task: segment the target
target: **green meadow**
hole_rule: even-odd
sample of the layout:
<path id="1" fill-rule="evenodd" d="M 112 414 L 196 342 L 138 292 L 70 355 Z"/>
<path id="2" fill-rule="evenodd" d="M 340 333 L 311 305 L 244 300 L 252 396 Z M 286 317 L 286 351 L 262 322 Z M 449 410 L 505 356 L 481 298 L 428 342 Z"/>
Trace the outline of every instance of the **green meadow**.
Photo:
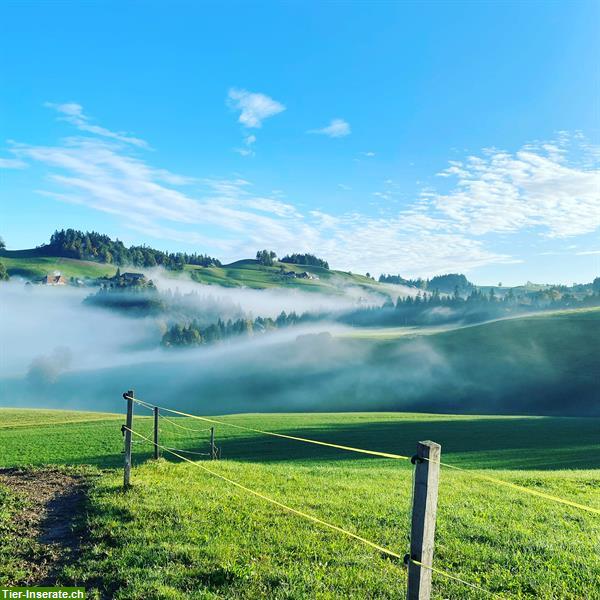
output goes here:
<path id="1" fill-rule="evenodd" d="M 154 462 L 151 446 L 136 436 L 131 490 L 122 492 L 122 416 L 112 414 L 0 409 L 0 466 L 39 469 L 51 464 L 88 473 L 91 482 L 85 512 L 77 522 L 84 539 L 79 558 L 61 569 L 60 582 L 85 585 L 94 597 L 122 599 L 251 598 L 400 598 L 405 593 L 406 573 L 402 564 L 344 535 L 290 513 L 217 477 L 224 476 L 275 500 L 360 535 L 401 555 L 407 551 L 413 466 L 406 460 L 383 459 L 254 433 L 219 424 L 214 427 L 223 459 L 213 462 L 189 453 L 216 474 L 168 455 Z M 253 414 L 217 417 L 224 422 L 335 443 L 411 456 L 418 440 L 431 439 L 442 444 L 442 460 L 467 471 L 442 468 L 434 566 L 505 598 L 577 599 L 600 598 L 600 516 L 477 478 L 483 474 L 600 509 L 600 419 L 578 418 L 467 416 L 391 413 L 318 414 Z M 9 533 L 24 500 L 0 487 L 0 548 L 0 557 L 14 557 L 0 571 L 3 580 L 17 582 L 31 546 Z M 195 452 L 208 451 L 208 432 L 181 428 L 206 429 L 206 422 L 170 416 L 172 422 L 161 420 L 161 444 Z M 434 574 L 434 599 L 475 599 L 487 596 L 456 581 Z M 148 437 L 152 424 L 148 411 L 137 407 L 133 429 Z"/>
<path id="2" fill-rule="evenodd" d="M 346 287 L 362 288 L 365 293 L 371 292 L 382 292 L 386 287 L 363 275 L 340 271 L 326 269 L 321 267 L 277 262 L 272 266 L 266 266 L 259 264 L 257 260 L 245 259 L 220 267 L 201 267 L 190 265 L 186 265 L 185 269 L 196 282 L 231 287 L 246 287 L 254 289 L 282 288 L 287 289 L 301 289 L 302 291 L 333 294 L 342 294 Z M 284 272 L 299 275 L 305 273 L 310 273 L 313 279 L 284 276 Z"/>
<path id="3" fill-rule="evenodd" d="M 365 276 L 341 271 L 330 270 L 315 266 L 290 264 L 277 262 L 272 266 L 261 265 L 255 260 L 248 259 L 217 267 L 203 267 L 192 265 L 186 265 L 184 270 L 195 282 L 226 287 L 245 287 L 253 289 L 264 289 L 280 287 L 287 289 L 299 289 L 309 292 L 342 294 L 345 287 L 363 288 L 364 292 L 382 292 L 386 287 Z M 39 256 L 38 249 L 16 251 L 0 251 L 0 259 L 5 265 L 10 276 L 33 280 L 39 279 L 55 271 L 59 271 L 67 278 L 95 278 L 115 275 L 116 265 L 90 261 L 58 257 Z M 282 271 L 299 274 L 310 273 L 314 279 L 284 277 Z M 182 276 L 176 271 L 163 271 L 166 276 L 176 278 Z M 128 267 L 121 270 L 141 270 L 135 267 Z"/>
<path id="4" fill-rule="evenodd" d="M 108 276 L 113 276 L 116 271 L 116 266 L 95 262 L 67 258 L 30 256 L 12 256 L 1 255 L 0 259 L 5 265 L 10 276 L 33 280 L 40 279 L 56 271 L 68 278 L 72 277 L 81 279 Z"/>

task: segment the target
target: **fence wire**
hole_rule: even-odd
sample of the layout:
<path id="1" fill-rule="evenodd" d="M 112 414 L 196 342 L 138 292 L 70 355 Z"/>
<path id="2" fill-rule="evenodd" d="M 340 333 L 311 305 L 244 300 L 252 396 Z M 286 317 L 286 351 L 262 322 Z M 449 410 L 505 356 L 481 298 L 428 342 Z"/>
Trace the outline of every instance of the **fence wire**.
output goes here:
<path id="1" fill-rule="evenodd" d="M 306 519 L 358 541 L 376 550 L 386 556 L 403 562 L 405 557 L 397 553 L 355 533 L 305 512 L 298 510 L 268 496 L 250 488 L 211 469 L 200 463 L 179 454 L 174 450 L 156 443 L 145 436 L 124 426 L 126 430 L 184 461 L 189 463 L 230 484 L 252 495 L 279 507 L 286 511 Z M 504 600 L 504 597 L 463 579 L 439 568 L 424 564 L 416 560 L 408 559 L 415 564 L 454 581 L 458 582 L 483 593 L 487 596 Z"/>
<path id="2" fill-rule="evenodd" d="M 196 419 L 203 421 L 231 427 L 261 434 L 307 443 L 385 458 L 393 459 L 410 460 L 409 456 L 370 450 L 336 444 L 257 429 L 237 424 L 192 414 L 177 410 L 158 406 L 159 410 L 167 411 L 178 415 Z M 441 466 L 466 473 L 473 477 L 508 487 L 514 490 L 591 513 L 600 515 L 600 509 L 595 508 L 543 492 L 487 475 L 481 474 L 475 470 L 462 468 L 443 462 L 438 462 Z M 131 398 L 134 402 L 151 409 L 153 405 L 136 398 Z"/>

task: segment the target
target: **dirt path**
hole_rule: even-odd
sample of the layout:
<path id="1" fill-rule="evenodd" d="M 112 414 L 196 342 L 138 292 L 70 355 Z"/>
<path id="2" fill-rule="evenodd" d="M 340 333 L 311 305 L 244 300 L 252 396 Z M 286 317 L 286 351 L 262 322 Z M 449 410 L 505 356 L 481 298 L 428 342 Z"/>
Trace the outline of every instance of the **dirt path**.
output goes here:
<path id="1" fill-rule="evenodd" d="M 6 485 L 15 493 L 24 497 L 27 501 L 27 507 L 17 515 L 17 524 L 20 535 L 36 541 L 36 550 L 32 556 L 25 556 L 27 575 L 25 580 L 19 583 L 23 585 L 53 585 L 61 566 L 73 560 L 78 554 L 80 540 L 74 528 L 75 521 L 81 514 L 84 507 L 88 480 L 82 475 L 64 473 L 57 469 L 48 468 L 31 470 L 15 469 L 0 469 L 0 482 Z"/>

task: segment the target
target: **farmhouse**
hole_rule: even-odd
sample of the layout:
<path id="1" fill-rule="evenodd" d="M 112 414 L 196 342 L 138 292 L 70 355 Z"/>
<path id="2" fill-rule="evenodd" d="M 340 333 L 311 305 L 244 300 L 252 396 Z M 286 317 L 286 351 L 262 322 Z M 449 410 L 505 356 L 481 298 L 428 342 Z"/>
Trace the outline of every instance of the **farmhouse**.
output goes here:
<path id="1" fill-rule="evenodd" d="M 57 271 L 52 274 L 48 274 L 47 276 L 42 279 L 41 283 L 45 285 L 51 285 L 55 286 L 60 285 L 67 285 L 67 279 L 59 272 Z"/>
<path id="2" fill-rule="evenodd" d="M 298 273 L 296 276 L 299 278 L 313 280 L 317 280 L 320 278 L 319 277 L 315 275 L 305 271 L 305 272 Z"/>
<path id="3" fill-rule="evenodd" d="M 140 273 L 126 272 L 120 275 L 122 281 L 127 285 L 133 286 L 138 285 L 146 285 L 146 280 L 144 275 Z"/>

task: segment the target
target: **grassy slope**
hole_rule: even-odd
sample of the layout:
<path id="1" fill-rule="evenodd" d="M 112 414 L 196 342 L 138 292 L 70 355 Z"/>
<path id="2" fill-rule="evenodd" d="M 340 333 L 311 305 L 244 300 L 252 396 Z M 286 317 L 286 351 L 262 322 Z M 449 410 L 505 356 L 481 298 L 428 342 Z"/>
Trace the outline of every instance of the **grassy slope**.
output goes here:
<path id="1" fill-rule="evenodd" d="M 262 266 L 255 260 L 239 260 L 223 267 L 203 267 L 187 266 L 186 271 L 193 272 L 195 281 L 232 287 L 244 286 L 256 289 L 262 289 L 276 287 L 297 288 L 307 291 L 319 291 L 334 292 L 345 286 L 357 286 L 372 291 L 383 291 L 385 287 L 364 276 L 341 271 L 329 270 L 320 267 L 282 263 L 277 263 L 271 267 Z M 281 276 L 281 266 L 288 272 L 292 271 L 296 273 L 308 272 L 317 276 L 319 280 L 313 280 L 296 278 L 290 279 Z"/>
<path id="2" fill-rule="evenodd" d="M 528 315 L 462 327 L 446 328 L 374 328 L 341 333 L 351 344 L 356 337 L 361 343 L 372 343 L 374 349 L 369 364 L 375 367 L 385 367 L 385 376 L 392 382 L 373 393 L 374 399 L 397 396 L 401 400 L 408 400 L 411 389 L 402 389 L 402 380 L 394 381 L 395 367 L 406 372 L 411 364 L 418 373 L 419 364 L 412 358 L 421 352 L 425 358 L 431 360 L 432 371 L 426 385 L 420 386 L 411 406 L 426 406 L 430 411 L 495 412 L 537 414 L 598 414 L 600 407 L 600 361 L 592 349 L 597 346 L 600 333 L 600 307 L 586 309 L 566 310 Z M 380 381 L 375 380 L 370 388 L 357 388 L 359 396 L 366 397 Z"/>
<path id="3" fill-rule="evenodd" d="M 70 567 L 63 577 L 101 589 L 113 598 L 401 598 L 406 580 L 401 567 L 358 543 L 286 513 L 219 480 L 192 465 L 148 461 L 150 448 L 135 444 L 134 488 L 124 496 L 120 491 L 121 471 L 108 471 L 95 486 L 91 497 L 89 524 L 92 545 L 87 548 L 81 561 Z M 600 533 L 600 520 L 592 515 L 477 480 L 464 473 L 442 469 L 435 565 L 511 598 L 599 598 L 600 559 L 596 548 Z M 476 417 L 380 413 L 247 415 L 224 417 L 232 422 L 350 445 L 410 454 L 416 441 L 428 437 L 442 443 L 445 461 L 468 468 L 493 468 L 495 476 L 600 508 L 598 459 L 600 419 L 585 419 Z M 209 465 L 218 472 L 288 504 L 356 532 L 401 554 L 406 550 L 411 473 L 409 462 L 381 460 L 217 426 L 217 440 L 226 459 Z M 102 467 L 114 467 L 122 462 L 120 419 L 110 415 L 41 411 L 38 426 L 24 426 L 22 411 L 1 410 L 0 459 L 3 465 L 90 462 Z M 206 432 L 193 434 L 163 421 L 164 443 L 205 452 Z M 459 584 L 434 576 L 436 598 L 468 599 L 482 597 Z M 150 432 L 150 420 L 136 415 L 136 428 L 145 434 Z M 179 424 L 202 428 L 202 422 L 180 419 Z M 23 415 L 31 423 L 32 411 Z"/>
<path id="4" fill-rule="evenodd" d="M 336 334 L 341 337 L 381 340 L 394 340 L 400 338 L 416 337 L 426 335 L 432 335 L 453 332 L 459 332 L 454 335 L 471 335 L 470 329 L 492 327 L 508 328 L 521 326 L 548 327 L 552 328 L 556 319 L 562 320 L 589 321 L 597 322 L 600 318 L 600 307 L 585 307 L 585 308 L 550 310 L 527 314 L 527 313 L 489 321 L 465 325 L 460 323 L 436 326 L 409 326 L 387 327 L 370 327 L 356 328 Z M 489 336 L 489 329 L 484 332 L 485 337 Z M 479 330 L 473 335 L 479 335 Z"/>
<path id="5" fill-rule="evenodd" d="M 221 267 L 203 267 L 187 265 L 184 271 L 194 275 L 195 280 L 203 283 L 228 287 L 247 287 L 257 289 L 280 287 L 301 289 L 305 291 L 334 293 L 339 292 L 341 287 L 348 286 L 362 287 L 367 291 L 384 291 L 385 287 L 364 276 L 340 271 L 329 270 L 318 267 L 278 263 L 272 267 L 264 267 L 255 260 L 241 260 Z M 81 278 L 114 275 L 116 266 L 80 260 L 56 257 L 41 257 L 36 255 L 36 249 L 17 251 L 0 251 L 0 259 L 6 266 L 10 275 L 23 277 L 27 279 L 38 279 L 54 271 L 59 271 L 67 277 Z M 288 271 L 299 273 L 306 271 L 318 276 L 319 280 L 299 279 L 287 279 L 281 276 L 280 265 Z"/>
<path id="6" fill-rule="evenodd" d="M 10 257 L 0 256 L 0 260 L 4 263 L 11 277 L 21 277 L 32 280 L 39 279 L 55 271 L 59 271 L 66 277 L 86 278 L 87 277 L 94 278 L 109 275 L 113 276 L 117 269 L 112 265 L 66 258 L 50 257 Z"/>

